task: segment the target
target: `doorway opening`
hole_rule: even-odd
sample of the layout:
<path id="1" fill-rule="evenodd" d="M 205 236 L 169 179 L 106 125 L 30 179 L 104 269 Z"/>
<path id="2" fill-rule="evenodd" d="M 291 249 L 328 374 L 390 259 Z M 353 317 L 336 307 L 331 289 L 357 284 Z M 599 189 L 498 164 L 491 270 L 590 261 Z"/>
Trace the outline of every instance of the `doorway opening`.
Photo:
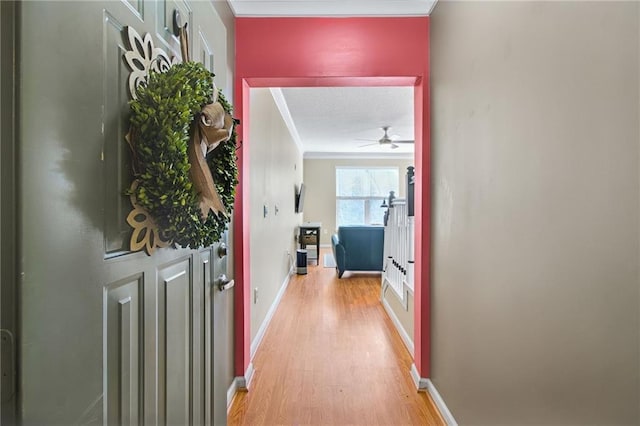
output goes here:
<path id="1" fill-rule="evenodd" d="M 236 115 L 242 118 L 242 124 L 238 129 L 243 148 L 239 151 L 240 179 L 234 213 L 234 248 L 236 288 L 235 299 L 235 376 L 245 376 L 251 371 L 250 358 L 251 333 L 250 318 L 252 291 L 250 268 L 250 225 L 249 180 L 251 165 L 244 151 L 253 142 L 246 130 L 250 122 L 250 92 L 251 88 L 292 87 L 408 86 L 414 88 L 415 162 L 416 169 L 415 182 L 415 251 L 414 348 L 414 366 L 419 379 L 429 377 L 430 327 L 429 321 L 430 197 L 429 78 L 428 69 L 429 17 L 413 18 L 236 18 L 236 60 L 235 95 Z"/>

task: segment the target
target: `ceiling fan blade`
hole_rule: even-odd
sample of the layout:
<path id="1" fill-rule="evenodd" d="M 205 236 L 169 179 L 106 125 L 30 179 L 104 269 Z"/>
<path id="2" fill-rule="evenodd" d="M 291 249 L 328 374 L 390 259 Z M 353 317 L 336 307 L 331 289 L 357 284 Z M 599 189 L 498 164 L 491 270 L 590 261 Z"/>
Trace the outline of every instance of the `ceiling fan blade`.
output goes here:
<path id="1" fill-rule="evenodd" d="M 394 143 L 391 143 L 391 144 L 390 148 L 392 149 L 396 149 L 400 147 Z"/>
<path id="2" fill-rule="evenodd" d="M 391 142 L 395 143 L 408 144 L 412 144 L 416 142 L 413 140 L 394 140 Z"/>
<path id="3" fill-rule="evenodd" d="M 376 145 L 380 144 L 377 142 L 375 142 L 373 143 L 361 145 L 358 146 L 359 148 L 364 147 Z"/>

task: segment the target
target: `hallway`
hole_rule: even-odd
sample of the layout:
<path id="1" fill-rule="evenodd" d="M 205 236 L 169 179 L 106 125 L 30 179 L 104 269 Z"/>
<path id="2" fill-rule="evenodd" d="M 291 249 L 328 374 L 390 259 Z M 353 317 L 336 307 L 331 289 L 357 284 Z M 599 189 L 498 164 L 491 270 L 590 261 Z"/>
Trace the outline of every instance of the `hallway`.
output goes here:
<path id="1" fill-rule="evenodd" d="M 309 266 L 307 275 L 293 276 L 253 361 L 255 371 L 249 392 L 238 393 L 230 409 L 228 425 L 320 424 L 397 425 L 444 425 L 428 394 L 417 392 L 409 374 L 412 359 L 380 303 L 380 278 L 378 274 L 348 273 L 339 281 L 333 268 L 324 268 L 321 261 L 319 266 Z"/>

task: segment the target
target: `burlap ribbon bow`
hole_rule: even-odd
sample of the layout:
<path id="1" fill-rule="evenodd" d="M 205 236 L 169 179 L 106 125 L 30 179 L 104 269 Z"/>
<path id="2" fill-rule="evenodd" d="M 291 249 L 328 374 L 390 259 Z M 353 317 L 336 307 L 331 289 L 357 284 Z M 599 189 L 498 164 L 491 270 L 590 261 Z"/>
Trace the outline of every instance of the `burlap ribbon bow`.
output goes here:
<path id="1" fill-rule="evenodd" d="M 200 208 L 204 219 L 208 216 L 209 211 L 213 210 L 214 214 L 221 213 L 226 216 L 227 212 L 216 189 L 211 172 L 207 164 L 206 155 L 214 149 L 221 143 L 228 141 L 231 137 L 233 129 L 233 117 L 227 113 L 218 101 L 204 106 L 194 121 L 195 123 L 188 151 L 191 167 L 190 172 L 192 181 L 200 200 Z"/>

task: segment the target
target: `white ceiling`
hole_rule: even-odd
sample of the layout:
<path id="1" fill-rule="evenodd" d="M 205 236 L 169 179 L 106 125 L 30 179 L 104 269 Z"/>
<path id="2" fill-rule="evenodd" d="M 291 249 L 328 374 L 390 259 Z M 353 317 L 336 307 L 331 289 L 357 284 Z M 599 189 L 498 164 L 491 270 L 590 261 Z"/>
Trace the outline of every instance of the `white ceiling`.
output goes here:
<path id="1" fill-rule="evenodd" d="M 269 16 L 426 16 L 431 12 L 436 0 L 228 0 L 236 17 L 250 17 Z"/>
<path id="2" fill-rule="evenodd" d="M 275 100 L 294 138 L 304 152 L 305 157 L 413 157 L 413 144 L 399 144 L 397 149 L 391 149 L 389 145 L 382 146 L 374 143 L 383 136 L 382 126 L 390 126 L 389 135 L 402 140 L 414 140 L 413 87 L 343 87 L 339 88 L 295 88 L 271 89 Z M 437 0 L 228 0 L 236 17 L 315 16 L 428 16 Z M 364 141 L 357 139 L 371 139 Z"/>
<path id="3" fill-rule="evenodd" d="M 411 157 L 414 151 L 414 144 L 397 144 L 397 148 L 393 149 L 388 145 L 381 146 L 377 142 L 383 135 L 382 126 L 390 126 L 389 135 L 392 139 L 407 140 L 414 140 L 414 102 L 413 87 L 332 87 L 328 88 L 280 88 L 291 121 L 288 125 L 295 139 L 299 140 L 306 158 L 334 156 L 339 157 L 357 156 L 368 157 L 380 156 Z M 279 108 L 288 122 L 287 112 L 280 103 Z M 273 91 L 277 101 L 277 91 Z"/>

